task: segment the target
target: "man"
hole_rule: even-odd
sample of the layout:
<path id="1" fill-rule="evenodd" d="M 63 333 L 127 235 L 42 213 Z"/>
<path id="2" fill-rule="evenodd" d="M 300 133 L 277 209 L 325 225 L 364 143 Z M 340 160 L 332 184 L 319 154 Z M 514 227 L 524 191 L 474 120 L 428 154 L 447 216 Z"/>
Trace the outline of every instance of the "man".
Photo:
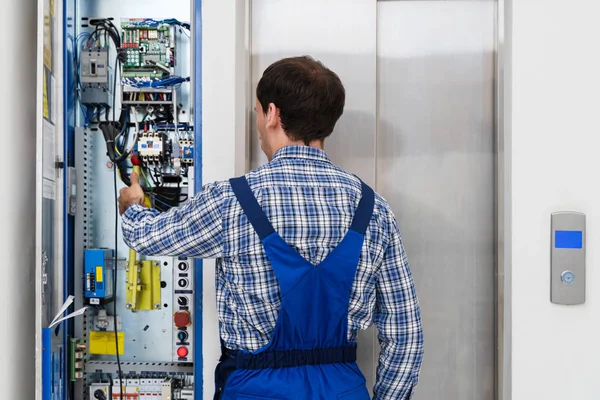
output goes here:
<path id="1" fill-rule="evenodd" d="M 345 104 L 345 90 L 337 75 L 309 57 L 281 59 L 266 69 L 257 87 L 256 114 L 261 147 L 270 162 L 240 178 L 208 184 L 187 205 L 162 213 L 142 207 L 144 194 L 133 175 L 131 188 L 121 189 L 120 204 L 124 240 L 133 249 L 145 255 L 179 255 L 217 259 L 216 290 L 223 354 L 215 375 L 216 399 L 369 399 L 365 381 L 355 362 L 357 331 L 375 323 L 378 328 L 381 347 L 374 399 L 409 399 L 417 383 L 423 352 L 423 341 L 420 312 L 412 278 L 395 218 L 388 204 L 355 176 L 334 166 L 323 149 L 324 140 L 331 134 Z"/>

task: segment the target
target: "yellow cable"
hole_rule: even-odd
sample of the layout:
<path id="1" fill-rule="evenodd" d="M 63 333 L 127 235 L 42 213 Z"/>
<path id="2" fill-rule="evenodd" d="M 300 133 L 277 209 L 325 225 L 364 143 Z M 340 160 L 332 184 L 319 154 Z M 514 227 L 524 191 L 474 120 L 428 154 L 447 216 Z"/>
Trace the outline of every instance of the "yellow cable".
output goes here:
<path id="1" fill-rule="evenodd" d="M 133 168 L 133 172 L 134 172 L 139 176 L 137 177 L 144 176 L 142 172 L 141 167 L 138 165 L 134 165 Z M 151 208 L 151 204 L 150 197 L 147 195 L 145 195 L 144 198 L 144 206 L 147 208 Z"/>

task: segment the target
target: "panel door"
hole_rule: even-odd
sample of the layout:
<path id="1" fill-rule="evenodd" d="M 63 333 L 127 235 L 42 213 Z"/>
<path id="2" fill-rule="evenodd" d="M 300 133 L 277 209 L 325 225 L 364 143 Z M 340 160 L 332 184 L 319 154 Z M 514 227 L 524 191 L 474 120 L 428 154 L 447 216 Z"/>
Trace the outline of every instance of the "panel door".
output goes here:
<path id="1" fill-rule="evenodd" d="M 377 188 L 390 203 L 397 217 L 414 277 L 422 311 L 425 341 L 425 355 L 416 400 L 488 400 L 494 398 L 494 312 L 494 220 L 494 1 L 394 1 L 378 3 L 378 105 Z"/>
<path id="2" fill-rule="evenodd" d="M 38 19 L 37 78 L 37 109 L 36 122 L 37 126 L 36 161 L 36 251 L 36 335 L 38 353 L 36 359 L 36 399 L 62 398 L 64 394 L 63 378 L 64 370 L 63 344 L 65 324 L 59 325 L 50 331 L 48 327 L 61 307 L 63 300 L 63 215 L 64 174 L 63 161 L 63 100 L 62 79 L 63 73 L 62 50 L 62 11 L 63 2 L 59 0 L 40 0 Z"/>

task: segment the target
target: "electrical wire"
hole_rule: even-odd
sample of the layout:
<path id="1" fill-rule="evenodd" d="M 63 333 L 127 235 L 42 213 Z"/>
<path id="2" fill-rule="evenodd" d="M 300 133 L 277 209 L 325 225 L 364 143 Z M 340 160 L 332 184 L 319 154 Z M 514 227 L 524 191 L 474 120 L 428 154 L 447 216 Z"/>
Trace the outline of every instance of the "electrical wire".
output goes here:
<path id="1" fill-rule="evenodd" d="M 144 169 L 140 169 L 142 175 L 145 181 L 148 186 L 148 187 L 152 188 L 152 186 L 149 181 L 144 171 Z"/>
<path id="2" fill-rule="evenodd" d="M 166 203 L 158 199 L 156 195 L 154 196 L 153 197 L 154 201 L 159 203 L 168 208 L 172 208 L 173 206 Z"/>
<path id="3" fill-rule="evenodd" d="M 143 77 L 123 78 L 121 80 L 122 85 L 124 85 L 136 88 L 172 88 L 176 89 L 180 87 L 182 83 L 189 82 L 191 77 L 180 77 L 175 75 L 171 75 L 167 77 L 162 79 L 155 79 L 147 77 Z"/>
<path id="4" fill-rule="evenodd" d="M 113 314 L 115 338 L 115 346 L 118 370 L 120 400 L 123 400 L 122 381 L 123 377 L 119 352 L 119 342 L 117 326 L 117 279 L 118 275 L 117 271 L 118 249 L 118 232 L 119 210 L 118 200 L 117 181 L 117 165 L 113 164 L 113 171 L 114 189 L 115 197 L 115 228 L 114 237 L 115 241 L 114 258 L 114 262 L 113 295 L 114 310 Z"/>
<path id="5" fill-rule="evenodd" d="M 113 111 L 113 116 L 112 120 L 115 121 L 116 117 L 116 86 L 118 69 L 119 63 L 119 59 L 118 54 L 115 59 L 114 79 L 113 80 L 113 105 L 112 103 Z"/>

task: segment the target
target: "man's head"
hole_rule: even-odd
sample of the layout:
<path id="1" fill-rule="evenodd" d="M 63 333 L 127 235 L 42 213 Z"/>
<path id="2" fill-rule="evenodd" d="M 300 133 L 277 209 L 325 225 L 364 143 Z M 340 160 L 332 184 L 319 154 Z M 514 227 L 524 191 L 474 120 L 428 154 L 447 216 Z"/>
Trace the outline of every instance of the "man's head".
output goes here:
<path id="1" fill-rule="evenodd" d="M 294 144 L 300 144 L 321 147 L 325 138 L 331 134 L 337 121 L 342 114 L 345 102 L 345 90 L 338 76 L 319 62 L 309 57 L 295 57 L 280 60 L 271 65 L 265 70 L 256 90 L 257 97 L 255 110 L 257 114 L 257 126 L 262 149 L 269 159 L 282 147 Z"/>

